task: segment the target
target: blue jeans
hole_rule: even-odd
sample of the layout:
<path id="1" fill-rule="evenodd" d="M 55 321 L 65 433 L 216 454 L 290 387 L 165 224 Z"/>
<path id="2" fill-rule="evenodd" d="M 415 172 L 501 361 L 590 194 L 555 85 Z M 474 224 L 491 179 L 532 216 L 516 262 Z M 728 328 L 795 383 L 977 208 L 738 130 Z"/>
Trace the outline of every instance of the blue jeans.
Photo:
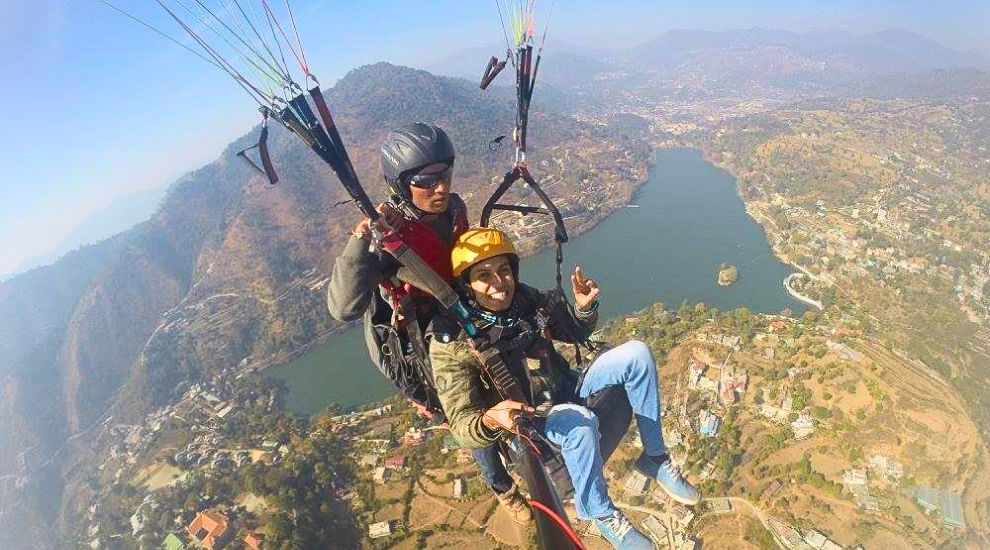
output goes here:
<path id="1" fill-rule="evenodd" d="M 498 444 L 493 444 L 487 447 L 471 449 L 471 451 L 481 473 L 485 483 L 495 492 L 499 494 L 503 494 L 512 488 L 514 482 L 502 462 L 498 452 Z"/>
<path id="2" fill-rule="evenodd" d="M 575 505 L 578 516 L 586 520 L 610 515 L 617 509 L 608 495 L 607 485 L 603 472 L 603 462 L 599 446 L 599 420 L 592 411 L 581 405 L 567 403 L 554 406 L 547 415 L 545 433 L 548 440 L 561 447 L 561 454 L 575 490 Z M 604 353 L 590 366 L 577 395 L 583 399 L 609 386 L 619 385 L 624 387 L 637 422 L 638 431 L 646 453 L 652 457 L 666 452 L 661 430 L 659 408 L 660 399 L 655 361 L 648 347 L 640 341 L 630 341 Z"/>

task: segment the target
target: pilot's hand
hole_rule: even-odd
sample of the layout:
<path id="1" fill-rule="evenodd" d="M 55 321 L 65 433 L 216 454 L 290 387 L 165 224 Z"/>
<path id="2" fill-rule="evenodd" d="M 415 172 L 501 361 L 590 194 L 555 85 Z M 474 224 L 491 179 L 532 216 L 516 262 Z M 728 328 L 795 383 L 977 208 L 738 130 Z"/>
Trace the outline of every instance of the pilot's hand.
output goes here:
<path id="1" fill-rule="evenodd" d="M 486 426 L 492 429 L 511 429 L 516 416 L 523 413 L 533 413 L 534 409 L 523 403 L 510 400 L 503 400 L 485 412 L 482 419 Z"/>
<path id="2" fill-rule="evenodd" d="M 382 202 L 376 209 L 381 216 L 375 225 L 379 231 L 385 231 L 391 229 L 400 229 L 405 220 L 401 212 L 390 203 Z M 352 232 L 354 236 L 370 241 L 370 220 L 366 218 L 358 223 Z"/>

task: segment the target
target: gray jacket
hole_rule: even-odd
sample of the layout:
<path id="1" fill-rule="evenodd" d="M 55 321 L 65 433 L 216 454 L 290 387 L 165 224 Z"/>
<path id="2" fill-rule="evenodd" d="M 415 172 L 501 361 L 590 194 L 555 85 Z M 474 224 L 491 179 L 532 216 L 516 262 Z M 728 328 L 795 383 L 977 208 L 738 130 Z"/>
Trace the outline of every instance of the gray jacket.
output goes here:
<path id="1" fill-rule="evenodd" d="M 365 337 L 371 359 L 376 366 L 380 365 L 380 346 L 375 340 L 373 328 L 374 324 L 390 324 L 392 311 L 387 299 L 381 296 L 379 285 L 388 278 L 397 277 L 402 280 L 410 279 L 395 259 L 382 251 L 370 252 L 367 241 L 353 235 L 334 263 L 327 293 L 327 305 L 332 316 L 339 321 L 350 322 L 363 317 Z M 448 246 L 452 246 L 454 221 L 452 215 L 455 200 L 462 209 L 464 204 L 458 195 L 452 193 L 448 210 L 427 223 Z M 430 319 L 420 319 L 424 328 Z"/>

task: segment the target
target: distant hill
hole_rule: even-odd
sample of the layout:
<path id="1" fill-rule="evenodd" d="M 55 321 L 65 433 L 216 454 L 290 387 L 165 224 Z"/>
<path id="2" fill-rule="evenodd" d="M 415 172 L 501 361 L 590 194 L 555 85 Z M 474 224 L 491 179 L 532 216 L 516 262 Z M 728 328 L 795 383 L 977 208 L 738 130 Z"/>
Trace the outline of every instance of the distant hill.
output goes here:
<path id="1" fill-rule="evenodd" d="M 990 69 L 990 56 L 976 52 L 959 52 L 922 36 L 903 30 L 891 29 L 859 36 L 845 32 L 819 32 L 798 33 L 755 28 L 717 32 L 681 30 L 668 32 L 653 40 L 631 49 L 628 53 L 629 60 L 643 67 L 658 70 L 674 70 L 685 67 L 686 62 L 716 56 L 720 52 L 749 52 L 754 56 L 762 56 L 769 62 L 780 62 L 789 59 L 799 67 L 817 64 L 822 71 L 833 71 L 837 77 L 858 75 L 906 72 L 911 73 L 967 67 L 981 69 Z"/>
<path id="2" fill-rule="evenodd" d="M 539 79 L 550 88 L 540 92 L 545 100 L 568 110 L 598 105 L 617 94 L 631 93 L 663 101 L 681 98 L 689 99 L 714 95 L 745 95 L 766 97 L 769 89 L 781 91 L 800 91 L 823 95 L 835 86 L 858 85 L 864 79 L 896 74 L 923 74 L 933 71 L 990 70 L 990 56 L 976 51 L 959 52 L 915 33 L 894 29 L 861 35 L 839 31 L 794 32 L 754 28 L 722 31 L 672 30 L 640 45 L 623 50 L 598 51 L 557 43 L 546 46 Z M 489 47 L 465 49 L 429 66 L 430 70 L 478 82 L 489 56 L 504 57 L 504 45 L 493 44 Z M 502 75 L 492 87 L 512 86 L 512 78 Z"/>
<path id="3" fill-rule="evenodd" d="M 50 252 L 25 259 L 18 267 L 11 272 L 0 277 L 6 279 L 38 267 L 50 264 L 67 253 L 82 246 L 94 243 L 126 230 L 150 218 L 161 201 L 168 187 L 167 185 L 161 185 L 156 187 L 120 196 L 108 204 L 91 213 L 68 232 Z"/>
<path id="4" fill-rule="evenodd" d="M 837 88 L 836 92 L 849 97 L 869 97 L 882 99 L 899 98 L 927 100 L 952 100 L 978 98 L 983 101 L 990 99 L 990 72 L 973 69 L 941 69 L 921 73 L 884 75 L 861 80 Z"/>

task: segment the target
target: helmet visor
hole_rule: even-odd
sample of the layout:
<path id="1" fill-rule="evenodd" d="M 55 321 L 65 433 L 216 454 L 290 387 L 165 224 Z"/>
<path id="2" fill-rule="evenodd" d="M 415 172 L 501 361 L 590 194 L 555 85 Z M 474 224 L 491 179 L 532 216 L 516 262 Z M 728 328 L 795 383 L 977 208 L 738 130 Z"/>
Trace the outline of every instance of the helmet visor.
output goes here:
<path id="1" fill-rule="evenodd" d="M 408 178 L 407 182 L 410 186 L 422 189 L 431 189 L 443 182 L 450 184 L 452 175 L 452 166 L 448 166 L 439 172 L 417 174 Z"/>

